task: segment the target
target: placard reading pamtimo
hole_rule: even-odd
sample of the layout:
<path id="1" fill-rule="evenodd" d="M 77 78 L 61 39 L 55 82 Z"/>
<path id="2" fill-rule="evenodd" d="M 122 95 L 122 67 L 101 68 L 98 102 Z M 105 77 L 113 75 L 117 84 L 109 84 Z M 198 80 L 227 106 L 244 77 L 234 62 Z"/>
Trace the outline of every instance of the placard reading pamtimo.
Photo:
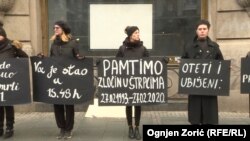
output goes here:
<path id="1" fill-rule="evenodd" d="M 164 61 L 163 63 L 161 58 L 145 57 L 147 58 L 114 58 L 102 59 L 98 67 L 98 89 L 99 105 L 140 105 L 157 104 L 166 103 L 167 95 L 167 75 L 166 71 L 167 67 Z"/>

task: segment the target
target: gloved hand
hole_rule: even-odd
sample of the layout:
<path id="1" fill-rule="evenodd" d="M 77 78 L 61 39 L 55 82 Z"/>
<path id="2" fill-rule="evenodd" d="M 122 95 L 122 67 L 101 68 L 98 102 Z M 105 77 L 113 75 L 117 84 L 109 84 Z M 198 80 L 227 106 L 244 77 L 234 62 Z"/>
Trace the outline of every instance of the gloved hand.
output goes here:
<path id="1" fill-rule="evenodd" d="M 39 53 L 38 52 L 37 57 L 42 58 L 44 58 L 45 57 L 43 53 Z"/>
<path id="2" fill-rule="evenodd" d="M 79 60 L 84 60 L 85 58 L 85 56 L 82 56 L 78 54 L 77 53 L 76 58 Z"/>
<path id="3" fill-rule="evenodd" d="M 166 64 L 169 63 L 169 58 L 168 57 L 164 57 L 163 56 L 162 61 L 166 63 Z"/>
<path id="4" fill-rule="evenodd" d="M 97 59 L 96 62 L 96 66 L 100 64 L 101 60 L 100 62 L 100 59 Z"/>

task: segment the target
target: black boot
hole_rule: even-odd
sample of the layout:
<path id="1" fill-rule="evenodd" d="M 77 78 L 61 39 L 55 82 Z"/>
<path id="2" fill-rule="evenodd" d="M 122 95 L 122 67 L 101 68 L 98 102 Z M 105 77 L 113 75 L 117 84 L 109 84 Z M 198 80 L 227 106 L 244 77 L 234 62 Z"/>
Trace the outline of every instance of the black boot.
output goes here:
<path id="1" fill-rule="evenodd" d="M 64 129 L 60 129 L 60 131 L 56 138 L 59 139 L 60 139 L 64 138 L 65 130 Z"/>
<path id="2" fill-rule="evenodd" d="M 14 121 L 12 120 L 7 120 L 6 126 L 6 130 L 4 136 L 5 139 L 12 137 L 14 133 L 14 125 L 13 127 Z"/>
<path id="3" fill-rule="evenodd" d="M 135 127 L 134 135 L 137 140 L 141 140 L 141 137 L 138 126 Z"/>
<path id="4" fill-rule="evenodd" d="M 8 138 L 12 137 L 14 133 L 14 130 L 12 129 L 8 129 L 7 127 L 4 137 L 5 139 Z"/>
<path id="5" fill-rule="evenodd" d="M 68 139 L 72 138 L 72 131 L 71 130 L 69 131 L 65 131 L 64 138 L 64 139 Z"/>
<path id="6" fill-rule="evenodd" d="M 0 129 L 0 137 L 3 136 L 4 130 L 2 129 Z"/>
<path id="7" fill-rule="evenodd" d="M 129 129 L 128 134 L 130 135 L 128 135 L 130 139 L 134 139 L 134 134 L 133 127 L 131 126 L 129 126 Z"/>

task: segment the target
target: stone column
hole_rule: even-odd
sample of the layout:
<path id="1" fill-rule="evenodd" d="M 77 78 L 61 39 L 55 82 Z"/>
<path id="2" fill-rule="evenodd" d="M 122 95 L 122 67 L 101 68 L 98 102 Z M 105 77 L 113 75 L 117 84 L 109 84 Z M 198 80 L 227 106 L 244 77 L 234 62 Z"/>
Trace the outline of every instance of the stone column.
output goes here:
<path id="1" fill-rule="evenodd" d="M 4 17 L 5 13 L 9 11 L 13 6 L 15 2 L 15 0 L 0 0 L 0 24 L 3 24 Z"/>

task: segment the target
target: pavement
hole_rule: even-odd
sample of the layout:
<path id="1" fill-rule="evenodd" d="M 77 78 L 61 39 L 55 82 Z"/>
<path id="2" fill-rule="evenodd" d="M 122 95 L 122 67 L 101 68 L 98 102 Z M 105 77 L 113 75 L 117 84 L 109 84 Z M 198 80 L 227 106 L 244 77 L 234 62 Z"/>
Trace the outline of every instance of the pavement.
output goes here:
<path id="1" fill-rule="evenodd" d="M 110 117 L 112 116 L 106 117 L 105 116 L 99 117 L 94 115 L 87 117 L 87 112 L 75 112 L 75 123 L 73 131 L 73 135 L 71 139 L 67 139 L 70 141 L 131 141 L 128 137 L 128 129 L 125 117 Z M 15 121 L 14 136 L 8 139 L 4 139 L 0 136 L 0 140 L 17 141 L 58 141 L 55 136 L 60 132 L 56 125 L 54 116 L 54 112 L 30 112 L 28 113 L 15 113 Z M 142 111 L 141 122 L 140 130 L 142 135 L 142 125 L 150 124 L 159 125 L 163 124 L 166 125 L 189 125 L 187 118 L 187 111 Z M 224 125 L 224 124 L 231 125 L 250 125 L 250 120 L 249 113 L 241 113 L 223 112 L 219 112 L 219 124 Z M 106 114 L 109 115 L 115 110 L 109 109 L 110 111 Z M 123 106 L 123 110 L 125 113 L 125 109 Z"/>

